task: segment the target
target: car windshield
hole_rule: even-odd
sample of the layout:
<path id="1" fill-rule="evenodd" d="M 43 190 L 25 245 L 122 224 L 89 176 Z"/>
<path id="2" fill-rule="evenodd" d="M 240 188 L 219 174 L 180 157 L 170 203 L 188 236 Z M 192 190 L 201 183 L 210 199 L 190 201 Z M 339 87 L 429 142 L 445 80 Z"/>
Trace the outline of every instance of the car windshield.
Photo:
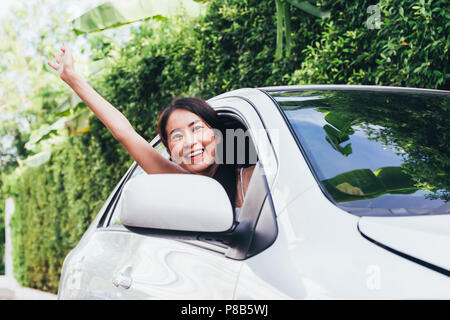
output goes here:
<path id="1" fill-rule="evenodd" d="M 450 95 L 445 93 L 429 93 L 417 91 L 380 91 L 338 90 L 304 91 L 268 92 L 278 104 L 298 142 L 323 190 L 339 207 L 351 213 L 361 216 L 429 215 L 450 213 Z"/>

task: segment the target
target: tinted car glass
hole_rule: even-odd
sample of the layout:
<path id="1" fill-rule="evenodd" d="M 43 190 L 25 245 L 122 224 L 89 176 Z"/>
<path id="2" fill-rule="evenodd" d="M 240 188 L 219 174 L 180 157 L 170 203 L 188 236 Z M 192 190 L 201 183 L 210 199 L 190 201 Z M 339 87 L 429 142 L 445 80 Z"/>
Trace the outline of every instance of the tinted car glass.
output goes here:
<path id="1" fill-rule="evenodd" d="M 277 103 L 324 191 L 335 204 L 347 211 L 360 216 L 371 215 L 389 216 L 408 215 L 443 214 L 450 212 L 450 125 L 449 117 L 450 105 L 450 95 L 443 93 L 425 93 L 419 92 L 329 90 L 325 91 L 288 91 L 268 92 Z"/>

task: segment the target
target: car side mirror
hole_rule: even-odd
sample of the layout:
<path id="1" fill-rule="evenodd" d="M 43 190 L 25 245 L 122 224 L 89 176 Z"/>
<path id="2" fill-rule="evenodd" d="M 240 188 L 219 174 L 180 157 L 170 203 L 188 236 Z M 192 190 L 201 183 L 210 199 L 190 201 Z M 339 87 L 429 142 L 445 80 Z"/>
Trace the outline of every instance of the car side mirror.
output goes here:
<path id="1" fill-rule="evenodd" d="M 232 228 L 234 220 L 234 214 L 227 193 L 219 182 L 211 178 L 199 175 L 189 174 L 142 174 L 130 180 L 126 183 L 122 192 L 122 200 L 120 219 L 123 225 L 130 227 L 148 228 L 183 231 L 208 232 L 225 232 Z"/>

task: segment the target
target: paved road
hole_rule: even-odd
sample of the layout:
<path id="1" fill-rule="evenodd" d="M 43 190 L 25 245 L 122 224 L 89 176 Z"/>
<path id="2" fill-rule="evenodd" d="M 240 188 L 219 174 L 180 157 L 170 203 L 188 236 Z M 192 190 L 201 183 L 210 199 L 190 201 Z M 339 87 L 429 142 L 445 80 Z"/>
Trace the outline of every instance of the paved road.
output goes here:
<path id="1" fill-rule="evenodd" d="M 45 292 L 40 291 L 35 289 L 27 288 L 21 286 L 13 279 L 9 277 L 5 276 L 0 276 L 0 300 L 56 300 L 57 296 L 53 294 Z"/>

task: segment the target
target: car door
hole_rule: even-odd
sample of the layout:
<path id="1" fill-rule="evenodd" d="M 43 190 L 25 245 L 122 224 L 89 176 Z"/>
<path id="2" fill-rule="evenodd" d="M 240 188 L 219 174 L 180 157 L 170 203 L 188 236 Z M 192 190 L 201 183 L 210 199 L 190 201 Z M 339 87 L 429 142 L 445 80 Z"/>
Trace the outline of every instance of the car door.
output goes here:
<path id="1" fill-rule="evenodd" d="M 94 231 L 87 236 L 71 254 L 65 265 L 65 277 L 61 286 L 61 298 L 91 299 L 232 299 L 243 260 L 234 258 L 226 245 L 203 238 L 185 240 L 172 232 L 154 234 L 136 233 L 123 226 L 120 221 L 121 187 L 119 187 L 99 222 Z M 260 129 L 264 128 L 257 114 L 251 106 L 243 100 L 234 98 L 216 102 L 214 106 L 223 112 L 231 112 L 245 121 L 248 127 Z M 134 163 L 124 182 L 146 172 Z M 156 137 L 151 143 L 156 149 L 168 158 L 163 146 Z M 275 161 L 267 155 L 263 155 L 261 162 Z M 255 142 L 264 140 L 264 135 L 254 135 Z M 270 143 L 266 135 L 264 144 Z"/>
<path id="2" fill-rule="evenodd" d="M 60 298 L 85 299 L 231 299 L 241 263 L 224 257 L 224 248 L 199 241 L 181 241 L 170 237 L 141 235 L 130 231 L 121 224 L 120 220 L 121 188 L 118 188 L 116 196 L 112 198 L 109 212 L 105 212 L 98 227 L 74 249 L 65 265 L 63 283 L 61 287 Z M 141 174 L 147 174 L 138 166 L 134 163 L 133 167 L 126 180 Z M 164 149 L 161 144 L 156 143 L 155 148 L 164 154 Z"/>

